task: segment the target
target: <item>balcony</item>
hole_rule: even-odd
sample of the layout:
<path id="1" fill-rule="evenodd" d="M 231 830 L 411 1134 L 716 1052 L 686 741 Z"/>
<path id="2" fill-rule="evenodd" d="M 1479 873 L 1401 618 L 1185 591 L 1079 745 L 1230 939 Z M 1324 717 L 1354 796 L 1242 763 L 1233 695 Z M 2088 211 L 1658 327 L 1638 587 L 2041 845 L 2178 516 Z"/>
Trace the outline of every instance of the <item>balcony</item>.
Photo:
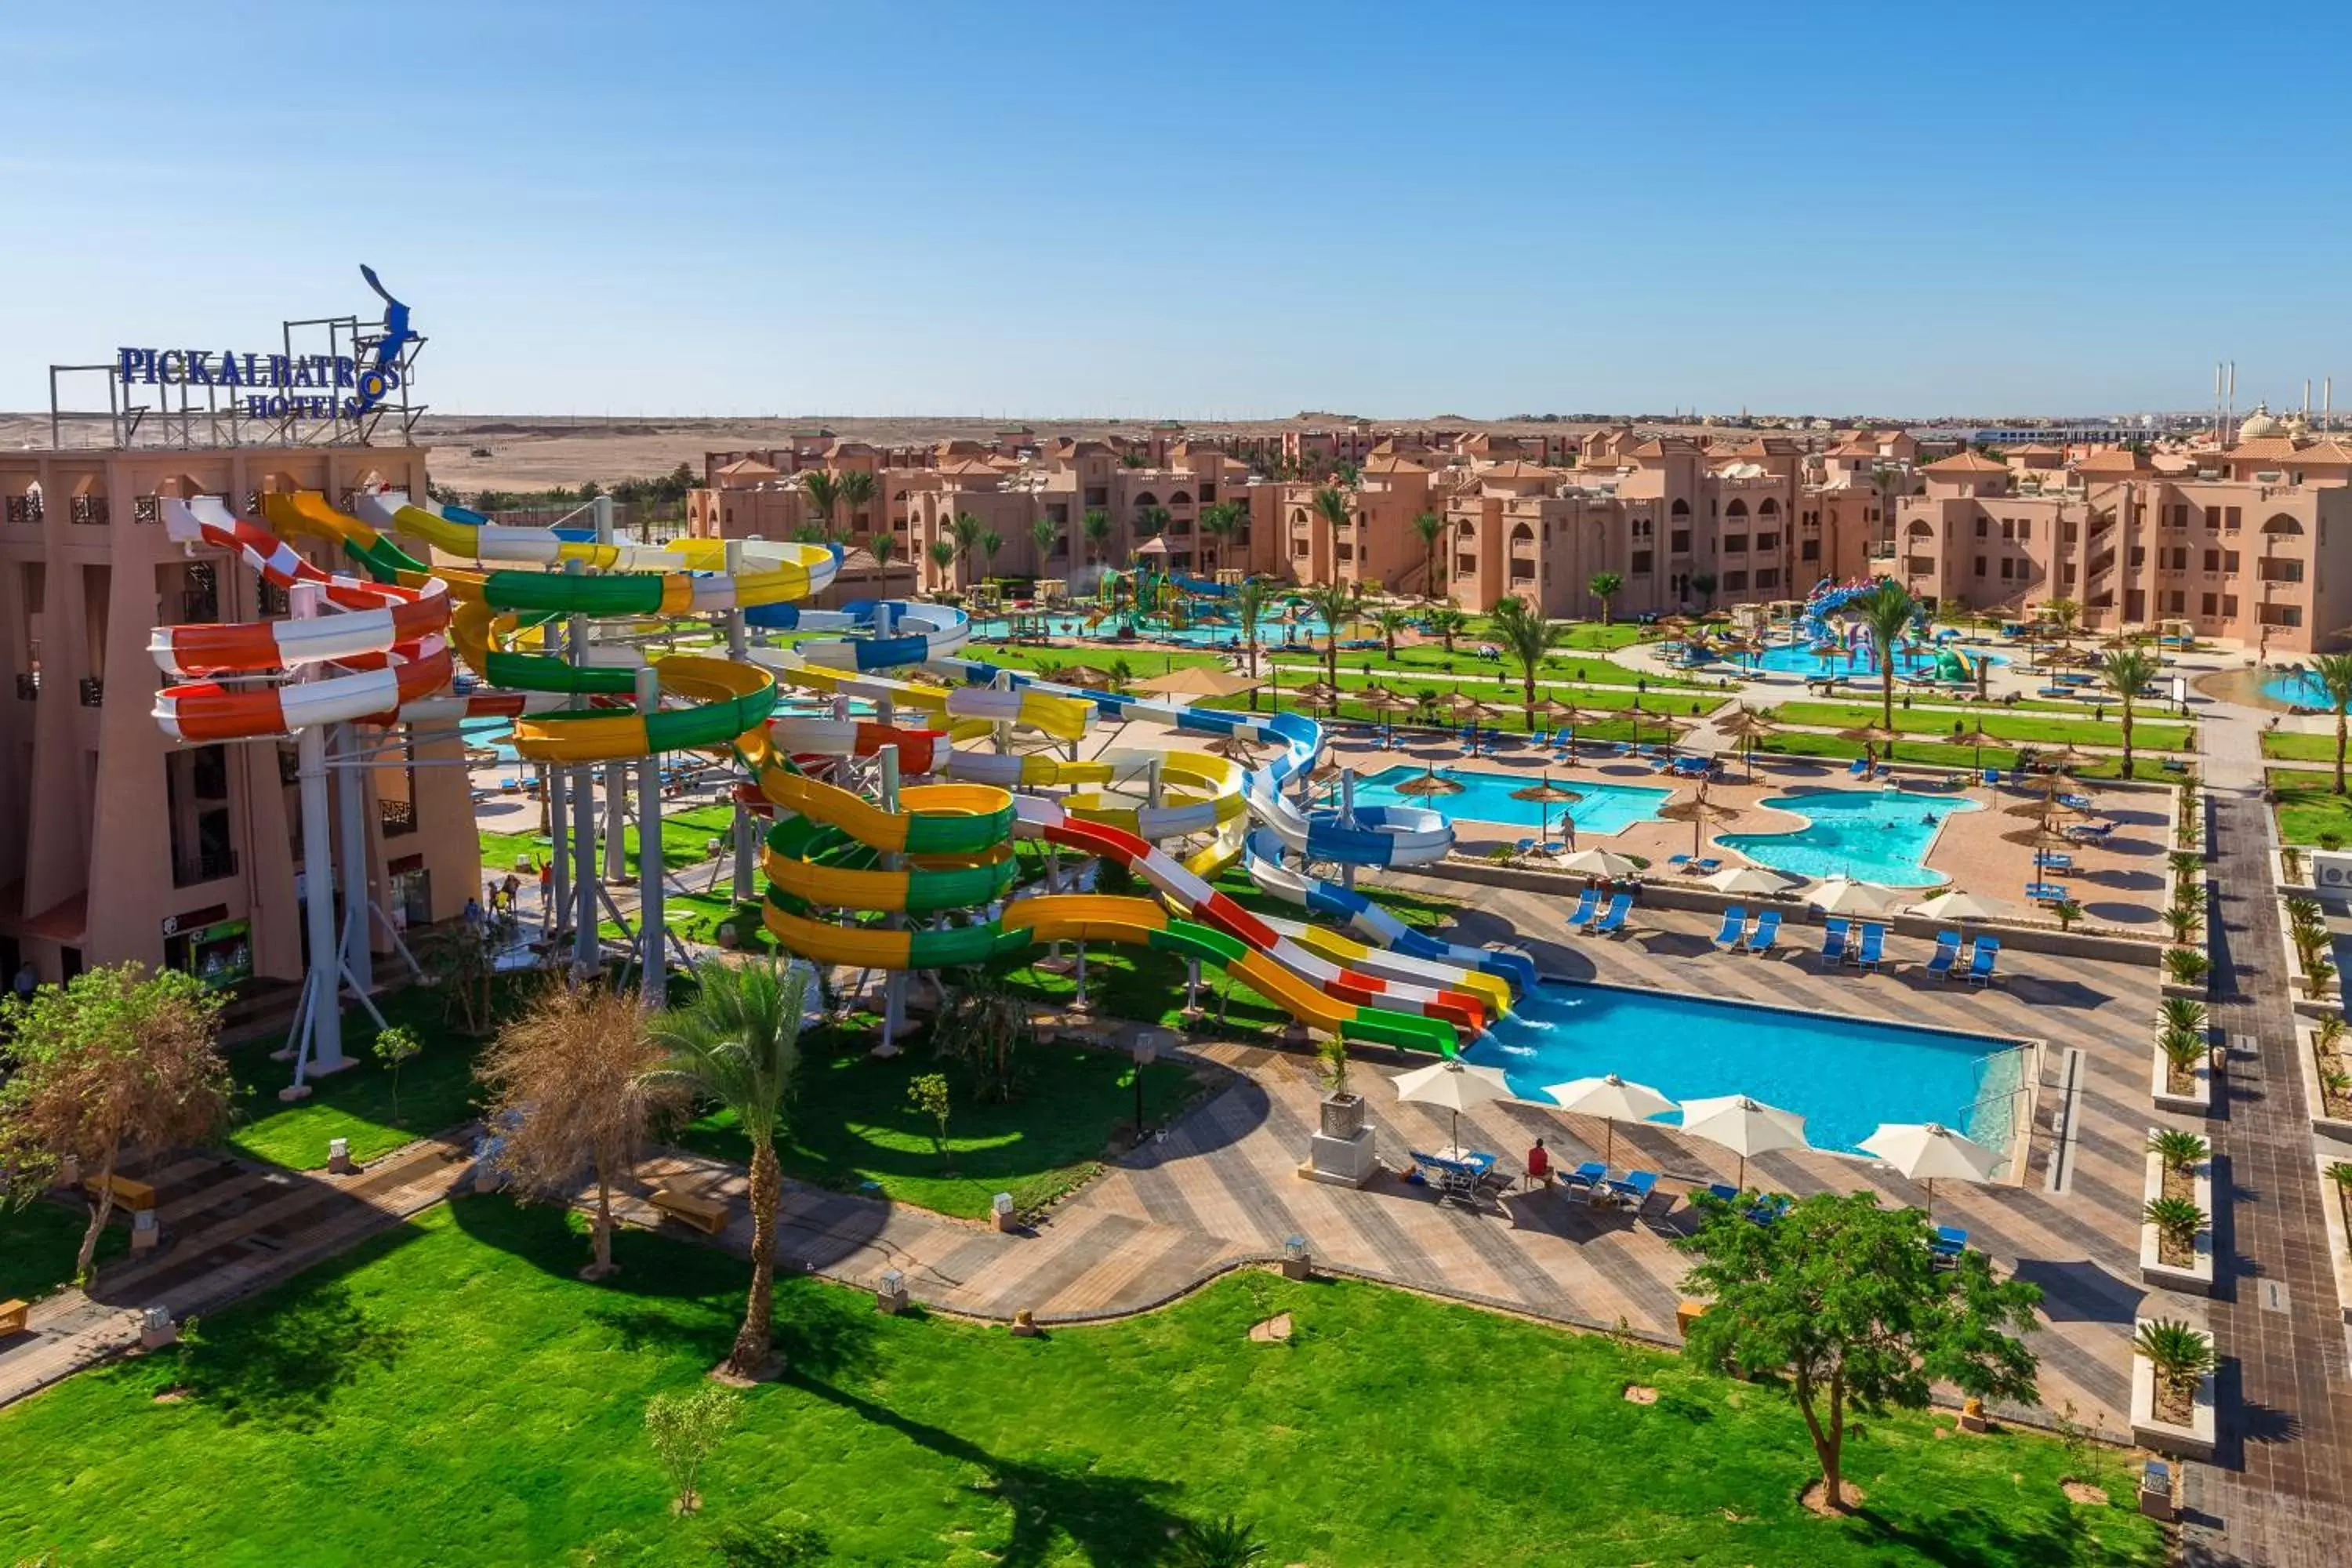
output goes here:
<path id="1" fill-rule="evenodd" d="M 40 677 L 37 671 L 27 673 L 20 673 L 16 676 L 15 682 L 16 693 L 18 699 L 24 700 L 33 700 L 37 699 L 40 689 Z"/>
<path id="2" fill-rule="evenodd" d="M 79 680 L 79 694 L 80 705 L 94 709 L 102 705 L 104 689 L 103 679 L 94 677 L 84 677 Z"/>
<path id="3" fill-rule="evenodd" d="M 43 498 L 37 494 L 9 496 L 5 500 L 5 517 L 6 523 L 15 524 L 37 525 L 43 521 L 45 514 Z"/>
<path id="4" fill-rule="evenodd" d="M 416 832 L 417 819 L 415 803 L 409 800 L 380 799 L 379 804 L 379 820 L 382 835 L 386 837 L 398 837 Z"/>
<path id="5" fill-rule="evenodd" d="M 104 526 L 110 523 L 110 510 L 107 498 L 100 496 L 79 496 L 70 500 L 69 521 L 73 524 L 86 526 Z"/>

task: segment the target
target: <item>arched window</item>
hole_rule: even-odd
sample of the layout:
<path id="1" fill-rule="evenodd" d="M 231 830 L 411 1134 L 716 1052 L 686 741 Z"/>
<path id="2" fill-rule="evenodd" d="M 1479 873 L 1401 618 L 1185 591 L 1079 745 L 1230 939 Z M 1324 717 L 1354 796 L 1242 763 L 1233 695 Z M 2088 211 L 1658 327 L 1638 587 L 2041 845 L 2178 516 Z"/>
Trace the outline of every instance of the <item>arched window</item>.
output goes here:
<path id="1" fill-rule="evenodd" d="M 1510 535 L 1510 542 L 1515 546 L 1523 543 L 1532 543 L 1535 536 L 1529 525 L 1525 522 L 1521 522 L 1515 525 Z"/>
<path id="2" fill-rule="evenodd" d="M 1748 515 L 1748 510 L 1743 500 L 1736 498 L 1730 501 L 1724 514 L 1727 521 L 1744 521 Z"/>
<path id="3" fill-rule="evenodd" d="M 1915 521 L 1908 525 L 1907 536 L 1916 539 L 1924 538 L 1932 536 L 1934 531 L 1932 525 L 1926 521 Z"/>
<path id="4" fill-rule="evenodd" d="M 1145 491 L 1134 498 L 1133 505 L 1139 509 L 1158 504 L 1157 498 L 1152 492 Z"/>
<path id="5" fill-rule="evenodd" d="M 1189 492 L 1180 489 L 1172 493 L 1168 503 L 1172 506 L 1188 506 L 1192 504 L 1192 499 Z"/>
<path id="6" fill-rule="evenodd" d="M 1290 520 L 1293 524 L 1305 524 L 1308 520 L 1308 513 L 1302 508 L 1294 508 Z"/>
<path id="7" fill-rule="evenodd" d="M 2260 531 L 2266 536 L 2301 536 L 2305 531 L 2303 525 L 2293 517 L 2284 514 L 2276 514 L 2263 523 Z"/>
<path id="8" fill-rule="evenodd" d="M 1778 515 L 1779 510 L 1776 500 L 1770 497 L 1766 497 L 1761 501 L 1758 510 L 1759 517 L 1770 517 Z"/>
<path id="9" fill-rule="evenodd" d="M 1687 518 L 1692 510 L 1685 500 L 1678 498 L 1672 502 L 1669 515 L 1678 518 Z"/>

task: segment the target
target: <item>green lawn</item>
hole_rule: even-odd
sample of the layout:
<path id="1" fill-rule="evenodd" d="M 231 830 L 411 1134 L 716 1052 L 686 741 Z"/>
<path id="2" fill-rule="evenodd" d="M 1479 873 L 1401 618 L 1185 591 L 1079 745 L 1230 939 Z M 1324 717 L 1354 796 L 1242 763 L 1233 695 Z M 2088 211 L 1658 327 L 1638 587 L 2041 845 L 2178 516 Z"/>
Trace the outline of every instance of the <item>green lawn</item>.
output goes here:
<path id="1" fill-rule="evenodd" d="M 2329 773 L 2284 769 L 2268 770 L 2268 781 L 2276 797 L 2275 810 L 2283 842 L 2302 845 L 2316 845 L 2324 835 L 2352 844 L 2352 795 L 2334 795 L 2332 777 Z"/>
<path id="2" fill-rule="evenodd" d="M 1592 712 L 1622 713 L 1638 700 L 1649 716 L 1643 720 L 1643 739 L 1663 740 L 1663 715 L 1669 715 L 1678 723 L 1686 723 L 1723 707 L 1730 699 L 1722 693 L 1672 689 L 1640 692 L 1625 688 L 1591 689 L 1539 684 L 1537 694 Z M 1499 686 L 1433 678 L 1368 677 L 1343 668 L 1339 683 L 1342 692 L 1360 691 L 1382 683 L 1409 700 L 1428 693 L 1448 697 L 1457 689 L 1505 710 L 1500 718 L 1484 721 L 1487 727 L 1524 730 L 1523 689 L 1516 678 Z M 1631 720 L 1600 719 L 1579 727 L 1580 739 L 1598 741 L 1624 740 L 1634 737 Z M 1307 679 L 1305 670 L 1292 670 L 1287 688 L 1257 692 L 1259 710 L 1270 712 L 1280 707 L 1296 708 L 1295 690 Z M 1342 700 L 1336 717 L 1360 722 L 1385 721 L 1388 717 L 1359 702 Z M 1226 710 L 1246 710 L 1247 699 L 1235 698 L 1202 704 Z M 1443 727 L 1424 718 L 1419 722 L 1423 728 Z M 1408 715 L 1402 721 L 1407 729 L 1415 725 Z M 1315 717 L 1329 717 L 1322 710 L 1314 710 Z M 1539 718 L 1538 729 L 1549 729 Z"/>
<path id="3" fill-rule="evenodd" d="M 1133 1062 L 1124 1054 L 1057 1044 L 1024 1047 L 1021 1058 L 1024 1078 L 1018 1098 L 1007 1104 L 976 1100 L 960 1069 L 941 1065 L 919 1036 L 895 1058 L 871 1057 L 871 1031 L 816 1032 L 808 1037 L 788 1145 L 778 1152 L 786 1175 L 845 1192 L 878 1188 L 877 1195 L 961 1217 L 985 1217 L 996 1192 L 1010 1192 L 1024 1210 L 1044 1204 L 1091 1178 L 1114 1130 L 1133 1117 Z M 952 1084 L 949 1159 L 943 1163 L 931 1143 L 932 1122 L 907 1105 L 908 1084 L 916 1075 L 945 1070 Z M 749 1152 L 730 1112 L 719 1111 L 698 1120 L 676 1139 L 682 1145 L 728 1159 L 748 1163 Z M 1192 1073 L 1180 1063 L 1154 1062 L 1145 1077 L 1146 1118 L 1163 1116 L 1190 1096 Z"/>
<path id="4" fill-rule="evenodd" d="M 1180 668 L 1225 666 L 1223 656 L 1209 652 L 1173 652 L 1106 643 L 1067 647 L 1048 647 L 989 641 L 972 641 L 964 648 L 962 656 L 1009 668 L 1039 671 L 1080 665 L 1108 670 L 1124 661 L 1136 679 L 1146 679 Z"/>
<path id="5" fill-rule="evenodd" d="M 707 1563 L 714 1531 L 731 1524 L 785 1521 L 822 1531 L 836 1564 L 1129 1568 L 1162 1563 L 1181 1521 L 1238 1513 L 1271 1544 L 1267 1564 L 1512 1564 L 2105 1565 L 2154 1568 L 2165 1556 L 2160 1531 L 2136 1515 L 2124 1459 L 2028 1435 L 1938 1436 L 1949 1422 L 1906 1415 L 1865 1422 L 1848 1436 L 1847 1475 L 1868 1500 L 1854 1518 L 1823 1521 L 1797 1502 L 1812 1466 L 1800 1419 L 1774 1391 L 1704 1375 L 1668 1355 L 1365 1285 L 1234 1276 L 1159 1314 L 1029 1340 L 918 1313 L 884 1318 L 864 1293 L 792 1278 L 778 1281 L 778 1324 L 790 1375 L 744 1395 L 742 1422 L 702 1469 L 700 1515 L 677 1519 L 641 1424 L 651 1394 L 694 1389 L 725 1350 L 740 1308 L 744 1265 L 724 1253 L 634 1231 L 617 1238 L 618 1278 L 597 1287 L 575 1279 L 585 1248 L 567 1214 L 467 1196 L 204 1325 L 193 1352 L 102 1367 L 0 1413 L 0 1556 L 55 1552 L 70 1568 L 194 1562 L 227 1568 L 394 1563 L 669 1565 Z M 1245 1329 L 1278 1310 L 1293 1314 L 1286 1345 L 1251 1345 Z M 2107 1489 L 2107 1506 L 2070 1505 L 2058 1484 L 2074 1473 Z M 1659 1391 L 1654 1405 L 1622 1397 L 1636 1383 Z M 159 1405 L 152 1395 L 175 1383 L 191 1396 Z"/>
<path id="6" fill-rule="evenodd" d="M 1512 660 L 1483 660 L 1470 651 L 1481 639 L 1472 637 L 1457 639 L 1457 651 L 1450 656 L 1437 644 L 1401 647 L 1393 658 L 1378 649 L 1340 649 L 1338 664 L 1343 672 L 1387 671 L 1408 679 L 1480 678 L 1518 680 L 1517 666 Z M 1658 674 L 1617 664 L 1591 649 L 1567 648 L 1546 658 L 1545 678 L 1598 686 L 1632 686 L 1643 681 L 1650 687 L 1704 689 L 1719 684 L 1715 679 Z M 1262 656 L 1286 667 L 1322 666 L 1321 647 L 1303 645 L 1267 648 Z"/>
<path id="7" fill-rule="evenodd" d="M 1891 761 L 1898 764 L 1948 767 L 1967 773 L 1976 768 L 1980 754 L 1983 767 L 2014 768 L 2018 752 L 1993 745 L 1982 749 L 1907 739 L 1895 745 Z M 1798 731 L 1781 731 L 1758 740 L 1753 749 L 1760 754 L 1848 761 L 1862 756 L 1865 742 L 1843 739 L 1836 735 Z M 2120 777 L 2120 757 L 2088 757 L 2070 769 L 2076 776 L 2090 779 Z M 2154 763 L 2141 758 L 2137 764 L 2137 776 L 2144 780 L 2168 778 Z"/>
<path id="8" fill-rule="evenodd" d="M 2323 763 L 2332 766 L 2336 758 L 2336 738 L 2332 733 L 2315 734 L 2274 731 L 2266 732 L 2262 737 L 2262 749 L 2263 756 L 2275 760 Z"/>
<path id="9" fill-rule="evenodd" d="M 664 864 L 675 872 L 709 858 L 709 843 L 713 838 L 725 839 L 731 831 L 733 806 L 725 805 L 706 805 L 663 816 L 662 845 Z M 485 877 L 507 872 L 524 858 L 541 863 L 552 852 L 549 838 L 537 833 L 499 833 L 484 831 L 478 834 Z M 638 830 L 633 824 L 624 827 L 625 851 L 634 876 L 639 847 Z"/>
<path id="10" fill-rule="evenodd" d="M 60 1203 L 43 1196 L 21 1206 L 0 1205 L 0 1300 L 36 1300 L 68 1284 L 89 1215 L 79 1200 Z M 102 1277 L 106 1263 L 128 1252 L 129 1215 L 119 1209 L 100 1239 L 95 1260 Z"/>
<path id="11" fill-rule="evenodd" d="M 1978 728 L 2008 740 L 2037 746 L 2077 745 L 2121 746 L 2121 725 L 2113 713 L 2102 723 L 2086 713 L 2074 720 L 2052 719 L 2012 713 L 1993 703 L 1965 710 L 1905 709 L 1899 698 L 1894 714 L 1895 729 L 1924 736 L 1953 734 L 1957 723 L 1962 730 Z M 1882 714 L 1878 703 L 1837 703 L 1787 701 L 1770 710 L 1782 723 L 1839 729 L 1878 724 Z M 2194 727 L 2187 724 L 2142 721 L 2134 723 L 2135 751 L 2187 751 L 2194 744 Z"/>
<path id="12" fill-rule="evenodd" d="M 352 1159 L 362 1162 L 469 1120 L 475 1114 L 474 1058 L 485 1042 L 461 1035 L 447 1016 L 446 993 L 438 989 L 412 986 L 377 1000 L 388 1022 L 413 1029 L 425 1048 L 398 1073 L 398 1121 L 394 1120 L 393 1077 L 373 1059 L 370 1048 L 377 1032 L 372 1020 L 357 1006 L 346 1006 L 343 1020 L 343 1049 L 358 1065 L 312 1082 L 313 1096 L 296 1104 L 281 1103 L 277 1093 L 291 1080 L 292 1064 L 268 1059 L 278 1039 L 263 1040 L 233 1049 L 228 1056 L 239 1091 L 239 1118 L 227 1140 L 230 1149 L 247 1157 L 303 1171 L 325 1166 L 330 1138 L 348 1137 Z M 520 995 L 519 982 L 501 982 L 494 994 L 499 1007 L 513 1006 Z"/>

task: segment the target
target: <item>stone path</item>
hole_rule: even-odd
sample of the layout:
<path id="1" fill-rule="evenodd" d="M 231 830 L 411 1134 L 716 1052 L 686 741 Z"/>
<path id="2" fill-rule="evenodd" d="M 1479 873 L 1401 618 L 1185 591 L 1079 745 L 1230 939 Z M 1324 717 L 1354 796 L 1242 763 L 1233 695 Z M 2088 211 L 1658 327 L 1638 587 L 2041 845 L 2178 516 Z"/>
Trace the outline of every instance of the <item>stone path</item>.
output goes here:
<path id="1" fill-rule="evenodd" d="M 158 1221 L 164 1241 L 155 1252 L 103 1268 L 90 1292 L 69 1289 L 44 1299 L 31 1310 L 29 1332 L 0 1344 L 0 1406 L 135 1344 L 145 1309 L 162 1306 L 176 1321 L 208 1311 L 288 1277 L 449 1196 L 470 1168 L 471 1131 L 467 1130 L 413 1143 L 351 1176 L 295 1172 L 206 1154 L 182 1160 L 146 1177 L 159 1188 Z"/>

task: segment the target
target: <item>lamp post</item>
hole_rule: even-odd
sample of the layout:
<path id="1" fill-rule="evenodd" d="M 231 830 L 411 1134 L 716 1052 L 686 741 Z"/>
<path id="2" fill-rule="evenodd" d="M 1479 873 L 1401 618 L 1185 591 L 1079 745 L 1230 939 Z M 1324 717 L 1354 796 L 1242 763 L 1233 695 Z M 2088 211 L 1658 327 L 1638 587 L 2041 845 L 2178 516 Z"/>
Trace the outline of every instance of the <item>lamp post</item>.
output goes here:
<path id="1" fill-rule="evenodd" d="M 1139 1031 L 1132 1046 L 1135 1142 L 1139 1145 L 1144 1134 L 1144 1071 L 1156 1058 L 1159 1052 L 1159 1042 L 1154 1030 Z"/>

